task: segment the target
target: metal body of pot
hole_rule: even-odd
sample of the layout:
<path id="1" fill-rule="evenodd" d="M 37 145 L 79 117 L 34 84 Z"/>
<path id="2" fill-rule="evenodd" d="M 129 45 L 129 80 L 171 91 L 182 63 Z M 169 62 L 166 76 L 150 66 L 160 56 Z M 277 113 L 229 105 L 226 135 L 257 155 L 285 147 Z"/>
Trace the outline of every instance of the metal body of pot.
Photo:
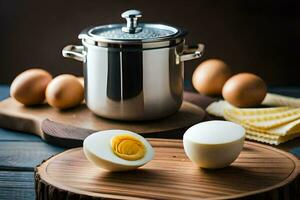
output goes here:
<path id="1" fill-rule="evenodd" d="M 103 37 L 108 32 L 98 31 L 99 27 L 84 30 L 79 36 L 82 41 L 83 46 L 68 45 L 63 50 L 63 56 L 82 61 L 84 66 L 85 101 L 89 109 L 99 116 L 112 119 L 123 120 L 147 120 L 156 119 L 168 116 L 178 111 L 182 103 L 183 89 L 183 73 L 184 61 L 200 57 L 203 51 L 203 45 L 198 45 L 193 48 L 187 48 L 184 43 L 185 32 L 177 30 L 177 34 L 164 37 L 160 37 L 148 40 L 135 39 L 143 34 L 143 30 L 150 36 L 154 37 L 152 31 L 156 34 L 167 34 L 168 26 L 158 24 L 158 28 L 164 28 L 159 33 L 152 30 L 157 24 L 145 24 L 140 27 L 137 26 L 138 11 L 133 10 L 123 13 L 127 20 L 127 27 L 122 24 L 116 24 L 115 29 L 109 32 L 116 34 L 124 31 L 127 38 L 123 40 L 112 38 Z M 100 29 L 104 27 L 111 29 L 115 25 L 109 25 L 105 26 L 101 26 Z M 128 40 L 128 36 L 136 38 Z M 118 27 L 122 27 L 120 31 Z"/>

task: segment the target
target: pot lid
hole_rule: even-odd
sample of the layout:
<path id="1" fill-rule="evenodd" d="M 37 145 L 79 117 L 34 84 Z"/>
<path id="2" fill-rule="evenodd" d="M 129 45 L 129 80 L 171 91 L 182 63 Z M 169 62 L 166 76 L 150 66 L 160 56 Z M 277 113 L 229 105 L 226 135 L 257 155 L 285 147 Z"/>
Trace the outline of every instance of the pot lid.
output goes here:
<path id="1" fill-rule="evenodd" d="M 129 10 L 121 14 L 122 18 L 126 19 L 127 23 L 125 24 L 116 24 L 104 25 L 90 28 L 83 30 L 79 36 L 80 39 L 84 39 L 86 42 L 95 44 L 99 46 L 110 46 L 107 44 L 130 44 L 153 43 L 157 42 L 170 41 L 176 39 L 181 38 L 186 35 L 186 31 L 183 29 L 177 27 L 161 24 L 138 23 L 138 19 L 142 17 L 142 13 L 137 10 Z"/>
<path id="2" fill-rule="evenodd" d="M 114 40 L 146 40 L 153 39 L 162 38 L 174 35 L 178 32 L 178 30 L 172 27 L 164 25 L 156 24 L 142 24 L 135 28 L 133 33 L 127 32 L 126 32 L 122 29 L 127 28 L 123 24 L 117 24 L 113 25 L 108 25 L 96 27 L 92 29 L 89 31 L 89 35 L 100 38 Z M 141 30 L 137 32 L 137 29 Z"/>

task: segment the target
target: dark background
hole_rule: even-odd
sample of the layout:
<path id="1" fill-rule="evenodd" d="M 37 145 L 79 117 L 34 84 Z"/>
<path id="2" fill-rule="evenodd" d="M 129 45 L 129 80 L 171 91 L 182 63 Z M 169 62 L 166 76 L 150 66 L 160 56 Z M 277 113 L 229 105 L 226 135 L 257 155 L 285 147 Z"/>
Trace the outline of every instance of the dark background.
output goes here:
<path id="1" fill-rule="evenodd" d="M 62 73 L 72 73 L 78 75 L 82 74 L 81 63 L 61 57 L 61 49 L 68 44 L 81 44 L 77 37 L 78 33 L 87 26 L 123 22 L 120 15 L 125 10 L 135 8 L 143 11 L 143 22 L 149 22 L 166 23 L 184 27 L 190 31 L 187 37 L 187 43 L 192 44 L 200 42 L 206 44 L 206 52 L 203 59 L 214 58 L 224 59 L 232 68 L 234 72 L 246 71 L 255 73 L 264 78 L 268 85 L 300 85 L 299 79 L 300 43 L 300 4 L 296 1 L 266 1 L 240 0 L 236 1 L 198 0 L 174 0 L 170 1 L 158 0 L 139 1 L 135 0 L 51 0 L 0 0 L 0 42 L 1 46 L 0 53 L 0 83 L 10 83 L 17 74 L 30 67 L 39 67 L 47 69 L 54 75 Z M 194 69 L 201 60 L 186 62 L 185 78 L 189 80 Z"/>

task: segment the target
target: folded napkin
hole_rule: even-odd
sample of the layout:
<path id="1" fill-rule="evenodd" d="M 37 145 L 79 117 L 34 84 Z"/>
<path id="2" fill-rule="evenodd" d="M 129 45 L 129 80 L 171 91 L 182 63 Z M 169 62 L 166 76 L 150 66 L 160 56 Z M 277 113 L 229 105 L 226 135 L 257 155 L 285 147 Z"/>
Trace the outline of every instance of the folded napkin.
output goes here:
<path id="1" fill-rule="evenodd" d="M 280 107 L 260 108 L 237 108 L 231 105 L 225 101 L 221 101 L 215 102 L 209 105 L 206 110 L 210 114 L 225 118 L 226 120 L 235 122 L 241 124 L 246 130 L 246 138 L 270 144 L 278 145 L 279 144 L 285 142 L 294 138 L 300 136 L 300 100 L 295 98 L 287 97 L 281 95 L 271 94 L 267 94 L 267 95 L 262 105 L 273 106 L 278 106 Z"/>

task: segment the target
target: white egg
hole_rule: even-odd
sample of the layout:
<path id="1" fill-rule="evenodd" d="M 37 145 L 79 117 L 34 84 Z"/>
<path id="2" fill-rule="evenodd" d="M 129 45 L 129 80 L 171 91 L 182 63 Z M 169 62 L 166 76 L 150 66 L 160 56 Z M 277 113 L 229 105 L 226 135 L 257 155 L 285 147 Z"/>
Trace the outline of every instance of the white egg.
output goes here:
<path id="1" fill-rule="evenodd" d="M 207 168 L 214 169 L 221 168 L 225 167 L 229 165 L 237 158 L 241 151 L 243 147 L 245 136 L 245 129 L 240 125 L 232 122 L 217 120 L 199 123 L 193 126 L 186 131 L 183 138 L 184 149 L 189 159 L 202 168 Z"/>
<path id="2" fill-rule="evenodd" d="M 108 130 L 104 131 L 100 131 L 92 134 L 85 139 L 83 143 L 83 147 L 84 153 L 88 160 L 100 167 L 107 170 L 112 171 L 120 171 L 133 170 L 139 167 L 144 165 L 152 159 L 154 155 L 154 151 L 150 143 L 143 137 L 133 132 L 125 130 Z M 112 140 L 116 137 L 122 135 L 129 135 L 136 139 L 143 144 L 145 151 L 143 157 L 136 160 L 127 160 L 117 155 L 114 151 L 112 145 Z"/>

